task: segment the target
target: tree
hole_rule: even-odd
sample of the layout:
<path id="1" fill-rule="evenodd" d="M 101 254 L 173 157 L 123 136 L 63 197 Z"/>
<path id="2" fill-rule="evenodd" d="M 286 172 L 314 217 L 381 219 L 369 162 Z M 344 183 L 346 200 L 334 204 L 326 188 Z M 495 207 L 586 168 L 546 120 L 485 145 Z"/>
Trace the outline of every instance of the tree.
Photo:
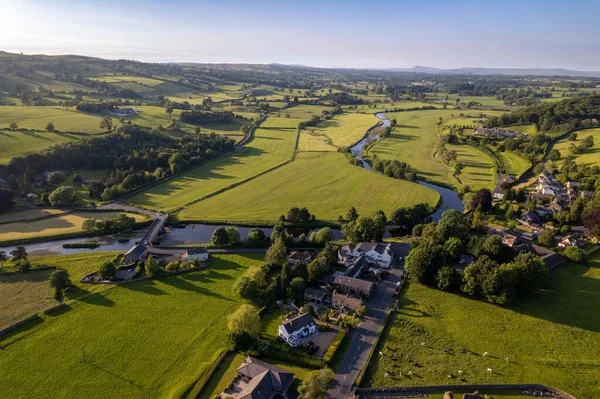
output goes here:
<path id="1" fill-rule="evenodd" d="M 326 394 L 330 383 L 333 379 L 335 375 L 332 369 L 324 368 L 312 372 L 304 379 L 298 388 L 298 392 L 299 394 L 298 399 L 318 399 L 323 398 Z"/>
<path id="2" fill-rule="evenodd" d="M 257 244 L 266 242 L 267 238 L 263 230 L 262 230 L 258 228 L 254 228 L 249 231 L 248 235 L 247 242 L 253 244 Z"/>
<path id="3" fill-rule="evenodd" d="M 228 245 L 229 243 L 229 235 L 225 227 L 219 227 L 213 231 L 211 238 L 211 243 L 215 246 L 219 247 Z"/>
<path id="4" fill-rule="evenodd" d="M 69 274 L 65 269 L 59 269 L 52 272 L 49 277 L 49 286 L 55 290 L 55 296 L 57 299 L 63 297 L 62 292 L 63 294 L 64 289 L 71 287 L 72 285 Z"/>
<path id="5" fill-rule="evenodd" d="M 110 133 L 113 129 L 113 122 L 111 117 L 110 116 L 107 116 L 103 117 L 99 125 L 100 129 L 104 129 Z"/>
<path id="6" fill-rule="evenodd" d="M 568 259 L 574 262 L 579 263 L 585 261 L 586 255 L 585 251 L 582 250 L 582 249 L 575 246 L 570 246 L 565 249 L 564 254 Z"/>
<path id="7" fill-rule="evenodd" d="M 28 254 L 24 246 L 17 246 L 15 249 L 10 252 L 11 257 L 11 261 L 16 263 L 17 262 L 21 260 L 27 260 L 28 256 Z"/>
<path id="8" fill-rule="evenodd" d="M 554 234 L 551 230 L 549 230 L 549 229 L 538 235 L 537 240 L 540 245 L 550 248 L 552 248 L 556 246 L 556 238 Z"/>
<path id="9" fill-rule="evenodd" d="M 470 204 L 470 208 L 475 210 L 480 204 L 483 212 L 490 212 L 492 209 L 492 203 L 493 199 L 491 191 L 488 189 L 480 189 L 471 200 Z"/>
<path id="10" fill-rule="evenodd" d="M 283 239 L 279 238 L 269 247 L 266 254 L 265 259 L 269 264 L 275 264 L 285 266 L 287 262 L 287 249 L 285 243 Z"/>
<path id="11" fill-rule="evenodd" d="M 309 281 L 314 282 L 316 281 L 325 274 L 325 272 L 324 268 L 319 259 L 314 259 L 307 267 L 307 269 L 309 277 Z"/>
<path id="12" fill-rule="evenodd" d="M 15 131 L 17 128 L 18 130 L 18 124 L 14 122 L 12 122 L 9 126 L 10 130 Z"/>
<path id="13" fill-rule="evenodd" d="M 560 160 L 561 159 L 561 155 L 560 151 L 556 149 L 552 149 L 549 153 L 548 155 L 548 159 L 555 162 Z"/>
<path id="14" fill-rule="evenodd" d="M 154 277 L 159 274 L 160 270 L 159 264 L 157 260 L 152 257 L 150 254 L 144 264 L 144 267 L 146 275 L 150 277 Z"/>
<path id="15" fill-rule="evenodd" d="M 165 110 L 169 118 L 170 119 L 171 119 L 173 111 L 174 111 L 173 107 L 167 107 L 166 110 Z"/>
<path id="16" fill-rule="evenodd" d="M 29 261 L 25 259 L 18 260 L 15 264 L 16 269 L 22 274 L 26 274 L 31 269 L 31 265 Z"/>
<path id="17" fill-rule="evenodd" d="M 63 173 L 58 171 L 53 171 L 55 172 L 50 172 L 47 176 L 47 183 L 51 185 L 59 185 L 65 181 L 66 177 Z"/>
<path id="18" fill-rule="evenodd" d="M 459 239 L 455 237 L 451 237 L 443 244 L 443 249 L 447 259 L 451 261 L 457 259 L 464 247 L 463 242 Z"/>
<path id="19" fill-rule="evenodd" d="M 3 267 L 5 261 L 9 260 L 9 257 L 5 251 L 0 251 L 0 266 Z"/>
<path id="20" fill-rule="evenodd" d="M 463 273 L 461 291 L 466 294 L 473 296 L 478 295 L 483 295 L 484 293 L 483 287 L 488 276 L 492 275 L 494 270 L 495 270 L 499 267 L 498 263 L 487 256 L 483 255 L 478 258 L 477 261 L 466 267 Z"/>
<path id="21" fill-rule="evenodd" d="M 236 311 L 227 317 L 228 327 L 231 334 L 237 336 L 245 334 L 253 338 L 257 338 L 261 328 L 260 316 L 258 310 L 254 306 L 247 304 L 242 304 Z"/>
<path id="22" fill-rule="evenodd" d="M 0 213 L 11 209 L 14 205 L 13 201 L 14 197 L 14 196 L 13 192 L 9 189 L 4 188 L 0 188 Z"/>
<path id="23" fill-rule="evenodd" d="M 500 236 L 496 235 L 488 235 L 482 243 L 480 248 L 479 255 L 486 255 L 493 259 L 497 260 L 503 255 L 505 247 Z"/>
<path id="24" fill-rule="evenodd" d="M 600 238 L 600 205 L 594 209 L 593 208 L 585 215 L 583 219 L 585 227 L 589 230 L 589 234 L 593 237 Z"/>
<path id="25" fill-rule="evenodd" d="M 356 208 L 352 207 L 348 209 L 347 215 L 347 219 L 348 221 L 352 221 L 358 219 L 358 215 L 359 216 L 357 211 Z"/>
<path id="26" fill-rule="evenodd" d="M 238 229 L 237 229 L 233 227 L 226 227 L 226 231 L 228 238 L 228 245 L 238 245 L 241 241 L 240 233 L 239 233 Z"/>
<path id="27" fill-rule="evenodd" d="M 458 271 L 453 268 L 448 266 L 444 266 L 438 270 L 436 277 L 437 287 L 442 290 L 451 290 L 458 287 L 460 283 L 460 275 Z"/>
<path id="28" fill-rule="evenodd" d="M 8 182 L 9 188 L 14 191 L 15 191 L 19 190 L 20 186 L 20 184 L 18 178 L 14 175 L 11 174 L 9 177 Z"/>
<path id="29" fill-rule="evenodd" d="M 463 169 L 464 169 L 466 165 L 460 162 L 457 162 L 454 166 L 454 175 L 457 176 L 461 174 Z"/>
<path id="30" fill-rule="evenodd" d="M 345 236 L 354 243 L 360 242 L 379 241 L 383 236 L 385 226 L 382 226 L 372 218 L 366 217 L 360 217 L 356 220 L 353 220 L 345 224 L 342 229 Z"/>
<path id="31" fill-rule="evenodd" d="M 419 245 L 418 247 L 411 250 L 406 258 L 406 269 L 411 276 L 419 281 L 420 283 L 428 285 L 433 283 L 437 272 L 441 266 L 442 262 L 443 252 L 442 246 L 433 244 L 428 242 L 428 243 Z"/>
<path id="32" fill-rule="evenodd" d="M 50 132 L 54 132 L 55 131 L 55 127 L 53 123 L 54 122 L 48 122 L 48 124 L 46 126 L 46 130 Z"/>
<path id="33" fill-rule="evenodd" d="M 116 272 L 116 267 L 112 261 L 108 261 L 101 265 L 98 271 L 98 273 L 101 277 L 101 278 L 105 280 L 109 280 L 113 278 L 115 276 Z"/>
<path id="34" fill-rule="evenodd" d="M 330 227 L 324 227 L 319 230 L 315 232 L 311 233 L 309 240 L 311 242 L 320 245 L 324 245 L 328 242 L 332 241 L 335 239 L 333 231 Z"/>
<path id="35" fill-rule="evenodd" d="M 297 301 L 302 299 L 305 288 L 306 287 L 306 283 L 304 279 L 300 277 L 294 277 L 291 281 L 287 289 L 287 294 L 288 298 Z"/>
<path id="36" fill-rule="evenodd" d="M 270 238 L 271 243 L 273 243 L 279 239 L 284 239 L 282 240 L 287 241 L 287 234 L 285 228 L 281 225 L 275 225 L 271 233 Z"/>
<path id="37" fill-rule="evenodd" d="M 444 242 L 451 237 L 456 237 L 464 241 L 469 234 L 470 228 L 468 219 L 460 212 L 456 210 L 450 210 L 443 213 L 439 221 L 436 229 L 440 236 L 442 242 Z"/>
<path id="38" fill-rule="evenodd" d="M 66 186 L 60 186 L 53 191 L 49 196 L 49 200 L 52 206 L 70 206 L 74 204 L 77 200 L 77 196 L 73 188 Z"/>

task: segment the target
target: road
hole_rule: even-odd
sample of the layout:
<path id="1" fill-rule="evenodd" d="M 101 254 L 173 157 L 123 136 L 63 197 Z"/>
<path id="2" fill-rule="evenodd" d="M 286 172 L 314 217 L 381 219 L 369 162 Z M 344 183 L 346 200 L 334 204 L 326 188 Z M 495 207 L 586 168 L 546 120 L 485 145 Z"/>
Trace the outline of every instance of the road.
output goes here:
<path id="1" fill-rule="evenodd" d="M 351 342 L 346 354 L 330 386 L 327 397 L 338 399 L 347 398 L 352 395 L 353 385 L 360 372 L 366 365 L 367 359 L 379 331 L 382 327 L 388 310 L 393 306 L 395 299 L 393 296 L 402 272 L 399 268 L 395 267 L 390 269 L 390 273 L 387 278 L 376 286 L 375 293 L 367 303 L 367 313 L 362 322 L 349 335 Z"/>

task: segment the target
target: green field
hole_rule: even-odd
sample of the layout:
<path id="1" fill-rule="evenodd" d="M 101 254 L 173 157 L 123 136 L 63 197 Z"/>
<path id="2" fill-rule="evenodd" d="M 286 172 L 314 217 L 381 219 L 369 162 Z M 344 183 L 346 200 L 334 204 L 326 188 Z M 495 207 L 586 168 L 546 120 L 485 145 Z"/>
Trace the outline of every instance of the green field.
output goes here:
<path id="1" fill-rule="evenodd" d="M 386 114 L 387 118 L 397 120 L 397 125 L 389 137 L 379 141 L 368 149 L 367 153 L 385 159 L 395 159 L 407 163 L 421 176 L 433 182 L 439 182 L 456 186 L 460 186 L 459 182 L 453 177 L 453 167 L 445 164 L 442 160 L 434 156 L 436 145 L 440 138 L 436 124 L 440 116 L 444 120 L 456 117 L 456 110 L 433 110 L 429 111 L 414 111 L 391 113 Z M 492 189 L 495 185 L 495 169 L 493 160 L 486 154 L 481 151 L 465 145 L 447 145 L 447 150 L 456 150 L 458 154 L 458 161 L 463 163 L 467 166 L 459 177 L 465 184 L 469 184 L 473 188 L 488 188 Z"/>
<path id="2" fill-rule="evenodd" d="M 102 131 L 99 126 L 102 117 L 76 111 L 74 107 L 67 109 L 59 107 L 8 106 L 2 106 L 0 109 L 0 128 L 8 128 L 12 122 L 18 123 L 19 128 L 30 129 L 45 130 L 48 123 L 53 121 L 56 131 L 63 132 L 98 133 Z M 43 135 L 47 133 L 37 133 Z"/>
<path id="3" fill-rule="evenodd" d="M 431 385 L 449 383 L 448 373 L 458 374 L 461 369 L 469 383 L 542 383 L 564 390 L 582 399 L 600 398 L 600 345 L 600 324 L 597 305 L 600 301 L 600 255 L 596 255 L 594 260 L 585 265 L 570 264 L 551 273 L 549 287 L 507 308 L 426 287 L 417 283 L 410 283 L 402 295 L 399 311 L 392 319 L 390 329 L 383 337 L 384 356 L 375 355 L 368 380 L 373 379 L 373 386 Z M 415 373 L 412 379 L 405 376 L 410 369 Z M 395 372 L 386 378 L 384 372 Z M 413 362 L 423 366 L 415 369 Z M 486 351 L 490 354 L 486 357 L 481 356 Z M 489 366 L 494 373 L 486 372 Z"/>
<path id="4" fill-rule="evenodd" d="M 129 199 L 128 202 L 154 209 L 172 209 L 186 204 L 206 195 L 253 176 L 290 159 L 293 154 L 297 136 L 297 129 L 285 128 L 261 128 L 256 130 L 254 137 L 245 147 L 244 151 L 230 156 L 221 157 L 181 175 L 174 179 L 154 187 Z M 270 118 L 266 120 L 274 119 L 276 125 L 280 122 L 285 126 L 286 118 Z"/>
<path id="5" fill-rule="evenodd" d="M 334 146 L 342 148 L 353 145 L 364 137 L 368 129 L 376 125 L 380 120 L 373 115 L 367 114 L 355 114 L 343 113 L 345 114 L 336 115 L 333 119 L 322 122 L 316 128 L 310 127 L 306 130 L 313 135 L 317 135 L 321 134 L 326 135 Z"/>
<path id="6" fill-rule="evenodd" d="M 371 215 L 380 208 L 388 214 L 397 208 L 423 202 L 435 205 L 439 195 L 434 191 L 410 182 L 390 178 L 349 164 L 343 155 L 338 153 L 299 153 L 293 162 L 232 189 L 187 207 L 180 211 L 180 217 L 184 219 L 243 221 L 247 220 L 260 221 L 275 221 L 292 207 L 307 207 L 318 219 L 334 221 L 341 215 L 345 215 L 348 209 L 353 206 L 363 215 Z"/>
<path id="7" fill-rule="evenodd" d="M 35 221 L 16 221 L 1 225 L 0 234 L 0 241 L 23 239 L 27 239 L 73 233 L 81 232 L 82 225 L 85 220 L 90 218 L 105 219 L 113 218 L 122 212 L 76 212 L 74 213 L 62 214 Z M 139 222 L 145 220 L 145 216 L 137 214 L 129 214 L 127 215 L 133 217 Z"/>
<path id="8" fill-rule="evenodd" d="M 529 134 L 533 134 L 538 133 L 538 131 L 537 126 L 532 124 L 533 125 L 521 125 L 511 126 L 505 129 L 512 130 Z"/>
<path id="9" fill-rule="evenodd" d="M 51 392 L 54 397 L 72 397 L 101 398 L 111 397 L 150 398 L 181 397 L 212 364 L 227 343 L 226 316 L 236 310 L 242 301 L 231 292 L 232 281 L 249 266 L 262 262 L 263 253 L 249 256 L 235 255 L 216 255 L 212 257 L 210 269 L 153 281 L 143 281 L 115 287 L 102 292 L 81 297 L 70 305 L 70 310 L 57 316 L 46 316 L 40 324 L 28 330 L 24 329 L 17 334 L 0 341 L 3 354 L 0 358 L 0 367 L 3 371 L 0 389 L 4 397 L 42 397 Z M 86 362 L 82 360 L 82 344 L 85 352 Z"/>
<path id="10" fill-rule="evenodd" d="M 78 140 L 81 136 L 67 133 L 36 132 L 28 131 L 22 131 L 0 130 L 0 164 L 5 164 L 14 157 L 24 155 L 29 153 L 42 151 L 46 148 L 54 145 Z"/>
<path id="11" fill-rule="evenodd" d="M 600 129 L 589 129 L 587 130 L 577 131 L 577 141 L 571 141 L 564 139 L 555 144 L 552 148 L 559 150 L 563 159 L 571 154 L 575 156 L 575 161 L 578 165 L 585 166 L 585 165 L 592 166 L 596 165 L 600 167 Z M 594 145 L 587 153 L 575 155 L 571 151 L 571 143 L 578 147 L 588 135 L 594 137 Z"/>
<path id="12" fill-rule="evenodd" d="M 532 163 L 527 159 L 516 153 L 509 151 L 502 152 L 497 153 L 503 161 L 505 169 L 507 174 L 514 174 L 519 178 L 525 171 L 531 167 Z"/>

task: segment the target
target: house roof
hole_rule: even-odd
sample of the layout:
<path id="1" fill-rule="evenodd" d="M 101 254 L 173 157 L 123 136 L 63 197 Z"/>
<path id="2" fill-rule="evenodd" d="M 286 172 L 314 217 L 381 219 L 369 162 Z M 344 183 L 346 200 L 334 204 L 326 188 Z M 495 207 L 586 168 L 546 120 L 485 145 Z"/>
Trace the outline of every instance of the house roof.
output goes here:
<path id="1" fill-rule="evenodd" d="M 328 290 L 321 288 L 306 288 L 304 292 L 304 297 L 307 298 L 316 298 L 322 300 L 326 297 L 330 296 L 330 294 Z"/>
<path id="2" fill-rule="evenodd" d="M 363 303 L 361 299 L 351 297 L 347 295 L 335 292 L 334 291 L 332 298 L 334 303 L 336 303 L 340 305 L 341 306 L 346 306 L 353 309 L 356 309 L 362 305 Z"/>
<path id="3" fill-rule="evenodd" d="M 360 243 L 354 250 L 367 252 L 372 250 L 380 254 L 381 254 L 385 253 L 386 249 L 387 249 L 388 245 L 380 243 L 375 243 L 371 242 L 373 243 Z"/>
<path id="4" fill-rule="evenodd" d="M 548 267 L 549 268 L 551 269 L 561 265 L 567 262 L 567 258 L 559 253 L 554 253 L 544 256 L 542 256 L 542 259 Z"/>
<path id="5" fill-rule="evenodd" d="M 348 268 L 345 273 L 347 276 L 354 277 L 357 275 L 364 266 L 366 263 L 366 259 L 362 256 L 357 257 Z"/>
<path id="6" fill-rule="evenodd" d="M 303 314 L 295 317 L 282 324 L 288 334 L 290 334 L 301 329 L 310 325 L 314 324 L 314 321 L 312 317 L 308 312 Z"/>
<path id="7" fill-rule="evenodd" d="M 295 378 L 294 374 L 276 367 L 270 364 L 249 356 L 244 361 L 237 369 L 238 374 L 251 379 L 239 395 L 240 398 L 265 399 L 271 398 L 274 391 L 282 393 L 286 392 L 292 384 Z"/>
<path id="8" fill-rule="evenodd" d="M 189 249 L 186 251 L 187 255 L 196 255 L 209 253 L 208 252 L 206 248 L 195 248 L 193 249 Z"/>
<path id="9" fill-rule="evenodd" d="M 538 215 L 534 212 L 530 211 L 526 211 L 521 215 L 521 219 L 525 221 L 538 222 L 540 219 Z"/>
<path id="10" fill-rule="evenodd" d="M 371 282 L 350 277 L 346 276 L 337 276 L 334 281 L 334 285 L 338 285 L 353 289 L 359 290 L 365 292 L 370 292 L 373 288 L 374 284 Z"/>
<path id="11" fill-rule="evenodd" d="M 312 259 L 313 255 L 311 252 L 305 251 L 294 251 L 290 253 L 289 258 L 290 259 L 294 259 L 300 261 L 307 261 Z"/>

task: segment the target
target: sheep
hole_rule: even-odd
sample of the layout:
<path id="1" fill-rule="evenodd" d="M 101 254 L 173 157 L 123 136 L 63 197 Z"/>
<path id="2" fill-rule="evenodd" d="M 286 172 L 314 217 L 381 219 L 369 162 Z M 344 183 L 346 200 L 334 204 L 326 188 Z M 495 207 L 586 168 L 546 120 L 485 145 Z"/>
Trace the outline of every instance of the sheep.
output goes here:
<path id="1" fill-rule="evenodd" d="M 483 357 L 485 357 L 489 354 L 488 353 L 487 351 L 483 353 Z"/>
<path id="2" fill-rule="evenodd" d="M 487 370 L 488 373 L 492 373 L 493 372 L 492 368 L 488 367 Z"/>

